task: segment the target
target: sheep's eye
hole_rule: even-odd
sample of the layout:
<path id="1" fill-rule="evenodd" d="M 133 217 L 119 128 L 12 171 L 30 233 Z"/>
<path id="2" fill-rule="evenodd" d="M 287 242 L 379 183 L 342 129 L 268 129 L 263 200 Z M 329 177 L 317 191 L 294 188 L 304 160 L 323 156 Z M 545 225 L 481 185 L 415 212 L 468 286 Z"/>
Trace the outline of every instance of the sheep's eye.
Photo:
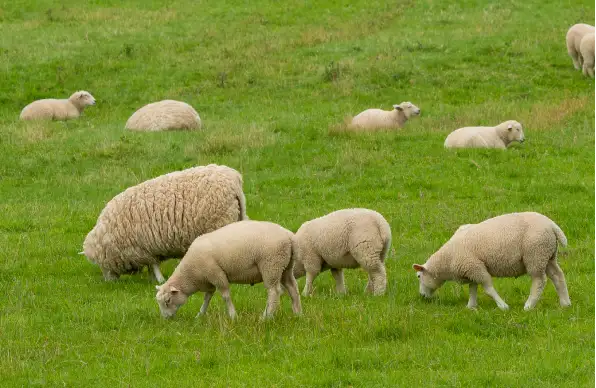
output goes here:
<path id="1" fill-rule="evenodd" d="M 420 278 L 421 277 L 421 273 L 419 272 L 417 272 L 417 277 Z"/>

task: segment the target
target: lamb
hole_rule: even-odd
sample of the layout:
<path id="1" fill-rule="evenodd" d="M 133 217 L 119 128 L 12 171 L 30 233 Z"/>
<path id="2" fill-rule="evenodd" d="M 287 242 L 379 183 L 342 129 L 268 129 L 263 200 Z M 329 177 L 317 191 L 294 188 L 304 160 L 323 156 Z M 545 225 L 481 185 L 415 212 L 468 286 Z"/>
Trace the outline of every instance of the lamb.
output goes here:
<path id="1" fill-rule="evenodd" d="M 489 148 L 506 149 L 509 144 L 514 141 L 524 142 L 525 138 L 522 126 L 518 121 L 510 120 L 493 127 L 466 127 L 460 128 L 450 133 L 447 137 L 444 144 L 445 148 Z"/>
<path id="2" fill-rule="evenodd" d="M 267 306 L 263 315 L 266 319 L 273 315 L 279 304 L 282 284 L 291 297 L 293 313 L 301 314 L 301 305 L 296 281 L 292 273 L 293 263 L 293 249 L 292 232 L 274 223 L 259 221 L 239 221 L 199 237 L 194 241 L 168 281 L 161 286 L 156 286 L 158 291 L 156 297 L 162 316 L 166 318 L 172 317 L 191 295 L 198 291 L 205 292 L 204 302 L 197 316 L 205 314 L 214 292 L 219 289 L 226 304 L 231 319 L 236 318 L 236 311 L 231 298 L 229 287 L 230 283 L 253 284 L 263 282 L 268 292 Z"/>
<path id="3" fill-rule="evenodd" d="M 336 292 L 343 294 L 347 292 L 344 283 L 343 269 L 361 267 L 368 272 L 369 278 L 366 290 L 374 295 L 383 295 L 386 287 L 386 272 L 384 262 L 388 254 L 391 243 L 391 229 L 384 217 L 379 213 L 370 209 L 355 208 L 335 211 L 325 216 L 304 223 L 295 234 L 295 254 L 294 277 L 299 278 L 306 274 L 306 282 L 303 292 L 303 296 L 311 295 L 313 290 L 313 283 L 317 275 L 322 271 L 330 269 L 336 283 Z"/>
<path id="4" fill-rule="evenodd" d="M 581 57 L 583 61 L 582 67 L 582 71 L 583 75 L 588 76 L 594 78 L 595 62 L 595 33 L 587 33 L 582 39 L 580 45 L 580 49 Z"/>
<path id="5" fill-rule="evenodd" d="M 500 309 L 507 310 L 508 306 L 501 298 L 493 286 L 492 277 L 517 277 L 528 273 L 532 279 L 531 293 L 524 306 L 525 311 L 534 308 L 540 298 L 544 288 L 547 276 L 552 280 L 558 294 L 561 306 L 567 307 L 571 304 L 564 275 L 557 262 L 557 242 L 566 247 L 567 239 L 560 227 L 544 215 L 533 212 L 507 214 L 488 219 L 478 224 L 472 224 L 460 230 L 422 265 L 418 264 L 413 265 L 419 279 L 419 293 L 428 298 L 447 281 L 453 280 L 463 283 L 469 283 L 470 294 L 467 307 L 474 310 L 477 306 L 477 288 L 480 283 L 487 294 L 493 298 Z"/>
<path id="6" fill-rule="evenodd" d="M 411 117 L 420 115 L 420 109 L 410 102 L 403 102 L 398 105 L 393 105 L 394 110 L 388 111 L 377 109 L 369 109 L 360 113 L 353 118 L 348 126 L 348 129 L 362 129 L 367 130 L 384 129 L 399 128 L 403 127 L 407 120 Z"/>
<path id="7" fill-rule="evenodd" d="M 181 258 L 197 236 L 213 231 L 233 222 L 247 219 L 245 197 L 242 190 L 242 177 L 237 171 L 228 167 L 211 164 L 206 166 L 200 166 L 166 174 L 131 187 L 114 197 L 106 206 L 101 213 L 94 228 L 88 233 L 83 244 L 83 252 L 90 261 L 100 266 L 106 281 L 118 279 L 120 275 L 138 272 L 145 266 L 153 268 L 154 279 L 161 283 L 165 280 L 160 271 L 159 263 L 170 258 Z"/>
<path id="8" fill-rule="evenodd" d="M 596 32 L 593 26 L 586 24 L 574 24 L 568 31 L 566 35 L 566 41 L 568 53 L 571 57 L 575 68 L 578 70 L 582 68 L 583 62 L 583 58 L 581 52 L 580 46 L 582 38 L 587 34 Z"/>
<path id="9" fill-rule="evenodd" d="M 20 119 L 25 120 L 65 120 L 77 118 L 82 114 L 86 106 L 95 105 L 96 102 L 93 96 L 87 91 L 77 91 L 71 95 L 68 99 L 45 99 L 34 101 L 21 110 Z"/>
<path id="10" fill-rule="evenodd" d="M 164 100 L 146 105 L 135 112 L 128 120 L 125 126 L 125 129 L 140 131 L 150 131 L 173 130 L 181 129 L 182 130 L 195 130 L 201 128 L 201 120 L 195 109 L 187 103 L 173 100 Z"/>

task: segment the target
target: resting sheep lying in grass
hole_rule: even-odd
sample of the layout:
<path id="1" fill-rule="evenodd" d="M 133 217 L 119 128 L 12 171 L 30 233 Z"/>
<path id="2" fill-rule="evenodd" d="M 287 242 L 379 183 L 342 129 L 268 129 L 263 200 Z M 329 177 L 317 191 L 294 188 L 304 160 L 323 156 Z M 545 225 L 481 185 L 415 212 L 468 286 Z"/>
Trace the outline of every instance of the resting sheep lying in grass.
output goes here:
<path id="1" fill-rule="evenodd" d="M 348 126 L 348 129 L 357 130 L 367 130 L 384 129 L 399 128 L 403 127 L 407 120 L 412 117 L 420 115 L 420 109 L 411 103 L 409 102 L 403 102 L 398 105 L 393 105 L 394 110 L 388 111 L 377 109 L 369 109 L 362 112 L 353 118 Z"/>
<path id="2" fill-rule="evenodd" d="M 83 252 L 90 261 L 99 265 L 106 280 L 115 280 L 122 274 L 138 272 L 145 266 L 152 267 L 155 279 L 160 283 L 165 280 L 159 269 L 159 263 L 170 258 L 181 258 L 197 236 L 213 231 L 235 221 L 246 219 L 245 198 L 242 189 L 242 177 L 237 171 L 228 167 L 211 164 L 192 168 L 163 175 L 129 188 L 112 199 L 101 212 L 94 228 L 89 232 L 83 244 Z"/>
<path id="3" fill-rule="evenodd" d="M 292 233 L 283 227 L 269 222 L 253 221 L 239 221 L 199 237 L 194 241 L 170 278 L 161 286 L 156 286 L 158 291 L 156 297 L 162 316 L 167 318 L 175 315 L 179 307 L 184 304 L 191 295 L 198 291 L 205 292 L 204 302 L 198 315 L 205 314 L 213 294 L 216 290 L 220 291 L 226 304 L 230 318 L 235 318 L 236 312 L 230 294 L 230 283 L 251 284 L 263 282 L 268 292 L 268 297 L 264 317 L 271 317 L 279 304 L 282 284 L 292 299 L 292 308 L 295 314 L 301 314 L 300 298 L 295 278 L 292 273 L 293 261 Z"/>
<path id="4" fill-rule="evenodd" d="M 524 306 L 525 310 L 533 309 L 541 296 L 546 282 L 546 275 L 552 280 L 559 296 L 561 306 L 567 306 L 571 304 L 564 275 L 557 262 L 557 242 L 566 247 L 568 241 L 561 229 L 546 216 L 533 212 L 507 214 L 492 218 L 478 224 L 473 224 L 461 229 L 422 265 L 417 264 L 413 265 L 419 279 L 420 293 L 427 298 L 447 281 L 453 280 L 464 283 L 469 283 L 470 294 L 468 308 L 474 309 L 477 305 L 477 286 L 481 283 L 487 295 L 493 298 L 500 309 L 508 309 L 508 305 L 502 300 L 493 286 L 492 277 L 518 277 L 528 273 L 532 279 L 531 293 Z"/>
<path id="5" fill-rule="evenodd" d="M 95 105 L 95 99 L 91 94 L 85 91 L 77 91 L 67 99 L 44 99 L 35 101 L 26 106 L 22 111 L 20 115 L 20 119 L 25 120 L 65 120 L 77 118 L 81 115 L 86 106 Z"/>
<path id="6" fill-rule="evenodd" d="M 594 78 L 595 62 L 595 33 L 587 33 L 582 39 L 580 45 L 580 51 L 583 62 L 582 67 L 582 72 L 585 76 L 589 76 Z"/>
<path id="7" fill-rule="evenodd" d="M 568 31 L 566 35 L 566 41 L 568 53 L 571 57 L 576 70 L 582 69 L 583 60 L 580 48 L 582 38 L 587 34 L 596 32 L 593 26 L 586 24 L 574 24 Z"/>
<path id="8" fill-rule="evenodd" d="M 460 128 L 450 133 L 447 137 L 444 144 L 445 148 L 489 148 L 506 149 L 509 144 L 514 141 L 524 142 L 525 138 L 522 126 L 518 121 L 510 120 L 493 127 L 468 127 Z"/>
<path id="9" fill-rule="evenodd" d="M 336 290 L 340 293 L 346 293 L 344 282 L 343 269 L 361 267 L 370 274 L 366 291 L 378 295 L 384 294 L 386 286 L 386 272 L 384 262 L 387 256 L 391 242 L 391 233 L 390 226 L 381 214 L 371 210 L 358 208 L 339 210 L 327 215 L 304 223 L 295 234 L 295 255 L 294 276 L 298 278 L 306 275 L 306 283 L 302 295 L 307 296 L 312 293 L 314 280 L 320 272 L 329 269 L 336 282 Z"/>
<path id="10" fill-rule="evenodd" d="M 201 128 L 201 120 L 198 114 L 193 107 L 186 103 L 172 100 L 164 100 L 146 105 L 135 112 L 128 120 L 125 126 L 125 129 L 141 131 L 182 130 L 192 130 Z"/>

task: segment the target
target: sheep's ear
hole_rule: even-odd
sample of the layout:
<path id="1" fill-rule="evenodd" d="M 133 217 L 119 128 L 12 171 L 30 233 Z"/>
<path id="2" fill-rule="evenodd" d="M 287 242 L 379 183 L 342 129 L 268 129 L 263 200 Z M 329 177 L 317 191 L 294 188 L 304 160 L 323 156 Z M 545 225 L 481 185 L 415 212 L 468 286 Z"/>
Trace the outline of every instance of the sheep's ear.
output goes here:
<path id="1" fill-rule="evenodd" d="M 423 265 L 415 264 L 414 263 L 413 267 L 416 271 L 421 272 L 425 271 L 425 269 Z"/>
<path id="2" fill-rule="evenodd" d="M 176 287 L 171 287 L 170 292 L 172 293 L 170 294 L 175 294 L 179 292 L 179 289 L 175 288 Z"/>
<path id="3" fill-rule="evenodd" d="M 393 105 L 393 108 L 397 110 L 401 110 L 400 111 L 404 109 L 399 105 L 395 104 L 397 105 Z"/>
<path id="4" fill-rule="evenodd" d="M 508 131 L 511 131 L 513 127 L 512 124 L 508 124 Z"/>

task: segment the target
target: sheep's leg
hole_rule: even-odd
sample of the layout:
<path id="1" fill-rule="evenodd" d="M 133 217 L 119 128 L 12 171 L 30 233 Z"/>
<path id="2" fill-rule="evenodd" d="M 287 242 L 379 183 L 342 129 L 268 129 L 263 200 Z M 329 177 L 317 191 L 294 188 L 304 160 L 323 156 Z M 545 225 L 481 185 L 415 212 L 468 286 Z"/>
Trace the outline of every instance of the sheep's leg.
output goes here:
<path id="1" fill-rule="evenodd" d="M 341 269 L 331 268 L 331 273 L 335 281 L 336 285 L 336 292 L 340 294 L 346 294 L 347 291 L 345 286 L 343 269 Z"/>
<path id="2" fill-rule="evenodd" d="M 317 276 L 319 272 L 307 272 L 306 275 L 306 280 L 304 288 L 302 294 L 305 297 L 309 296 L 312 294 L 313 290 L 313 283 Z"/>
<path id="3" fill-rule="evenodd" d="M 295 278 L 291 270 L 285 270 L 282 276 L 282 284 L 287 291 L 292 301 L 292 309 L 295 314 L 301 314 L 301 307 L 300 296 L 298 290 L 298 286 Z"/>
<path id="4" fill-rule="evenodd" d="M 467 306 L 470 309 L 476 309 L 477 307 L 477 292 L 478 284 L 476 283 L 470 283 L 469 286 L 469 300 Z"/>
<path id="5" fill-rule="evenodd" d="M 543 272 L 542 274 L 537 274 L 532 276 L 532 283 L 530 295 L 524 306 L 524 310 L 529 310 L 534 308 L 541 296 L 545 286 L 546 282 L 546 276 Z"/>
<path id="6" fill-rule="evenodd" d="M 151 276 L 151 271 L 149 271 L 151 278 L 155 280 L 159 283 L 161 284 L 165 282 L 165 279 L 162 273 L 161 274 L 159 263 L 155 263 L 151 265 L 153 271 Z"/>
<path id="7" fill-rule="evenodd" d="M 222 295 L 222 297 L 226 304 L 228 311 L 229 316 L 232 320 L 236 317 L 236 311 L 232 301 L 230 293 L 229 287 L 227 284 L 224 286 L 220 286 L 219 288 Z"/>
<path id="8" fill-rule="evenodd" d="M 365 291 L 370 292 L 374 295 L 382 295 L 385 293 L 386 285 L 386 273 L 385 266 L 383 262 L 382 253 L 384 245 L 380 238 L 375 240 L 367 242 L 360 242 L 349 252 L 357 262 L 369 275 L 368 283 Z"/>
<path id="9" fill-rule="evenodd" d="M 574 50 L 569 50 L 569 52 L 568 52 L 572 59 L 574 66 L 574 67 L 576 70 L 580 70 L 582 67 L 581 59 L 582 59 L 581 55 Z"/>
<path id="10" fill-rule="evenodd" d="M 367 269 L 368 270 L 369 278 L 368 283 L 365 291 L 371 293 L 376 296 L 384 294 L 386 289 L 386 271 L 385 267 L 383 263 L 378 263 L 378 264 Z"/>
<path id="11" fill-rule="evenodd" d="M 279 284 L 273 285 L 268 288 L 268 296 L 266 308 L 263 315 L 263 318 L 271 318 L 279 305 L 281 292 Z"/>
<path id="12" fill-rule="evenodd" d="M 199 312 L 196 317 L 198 318 L 199 317 L 205 314 L 208 308 L 210 302 L 213 295 L 213 291 L 207 291 L 204 296 L 204 300 Z"/>
<path id="13" fill-rule="evenodd" d="M 558 294 L 561 306 L 566 307 L 570 306 L 571 304 L 566 283 L 565 276 L 563 272 L 559 266 L 556 260 L 550 260 L 546 268 L 546 273 L 553 283 Z"/>
<path id="14" fill-rule="evenodd" d="M 112 271 L 107 269 L 101 268 L 103 276 L 106 281 L 114 281 L 118 279 L 119 279 L 120 275 Z"/>
<path id="15" fill-rule="evenodd" d="M 490 281 L 486 281 L 482 284 L 486 294 L 493 298 L 497 305 L 501 310 L 507 310 L 509 307 L 505 302 L 499 295 L 493 286 L 492 281 L 492 279 L 488 280 Z"/>

